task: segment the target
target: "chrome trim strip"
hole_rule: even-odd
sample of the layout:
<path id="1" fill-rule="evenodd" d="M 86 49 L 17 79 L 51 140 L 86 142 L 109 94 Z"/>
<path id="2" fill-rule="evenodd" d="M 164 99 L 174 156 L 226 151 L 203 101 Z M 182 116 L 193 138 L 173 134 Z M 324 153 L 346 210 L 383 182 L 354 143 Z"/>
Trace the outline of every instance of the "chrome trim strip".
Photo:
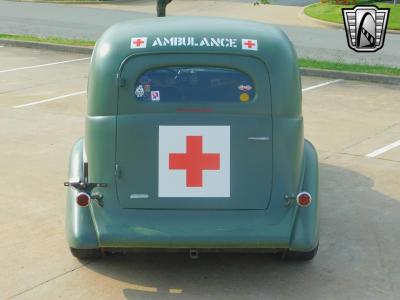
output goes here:
<path id="1" fill-rule="evenodd" d="M 248 137 L 248 140 L 252 140 L 263 141 L 268 141 L 271 139 L 268 137 Z"/>
<path id="2" fill-rule="evenodd" d="M 130 199 L 144 199 L 149 198 L 149 195 L 147 194 L 131 194 L 130 197 Z"/>

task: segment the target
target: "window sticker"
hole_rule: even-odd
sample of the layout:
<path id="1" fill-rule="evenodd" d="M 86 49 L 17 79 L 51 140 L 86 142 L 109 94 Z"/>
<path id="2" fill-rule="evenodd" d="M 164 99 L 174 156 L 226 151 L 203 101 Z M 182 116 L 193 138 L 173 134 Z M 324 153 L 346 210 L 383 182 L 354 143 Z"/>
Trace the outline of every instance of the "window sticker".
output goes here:
<path id="1" fill-rule="evenodd" d="M 160 91 L 151 91 L 151 100 L 154 101 L 160 101 Z"/>
<path id="2" fill-rule="evenodd" d="M 143 76 L 136 84 L 135 93 L 136 97 L 140 100 L 148 101 L 152 101 L 151 93 L 152 87 L 152 80 L 147 76 Z"/>
<path id="3" fill-rule="evenodd" d="M 240 96 L 240 101 L 243 102 L 248 102 L 250 99 L 250 97 L 248 93 L 241 93 Z"/>
<path id="4" fill-rule="evenodd" d="M 150 94 L 151 90 L 151 84 L 149 83 L 145 83 L 144 86 L 144 91 L 146 94 Z"/>
<path id="5" fill-rule="evenodd" d="M 137 98 L 141 98 L 143 97 L 145 92 L 142 85 L 140 85 L 136 88 L 135 93 L 135 94 Z"/>
<path id="6" fill-rule="evenodd" d="M 248 91 L 252 90 L 252 86 L 251 86 L 247 84 L 248 85 L 242 84 L 238 86 L 238 89 L 241 91 Z"/>

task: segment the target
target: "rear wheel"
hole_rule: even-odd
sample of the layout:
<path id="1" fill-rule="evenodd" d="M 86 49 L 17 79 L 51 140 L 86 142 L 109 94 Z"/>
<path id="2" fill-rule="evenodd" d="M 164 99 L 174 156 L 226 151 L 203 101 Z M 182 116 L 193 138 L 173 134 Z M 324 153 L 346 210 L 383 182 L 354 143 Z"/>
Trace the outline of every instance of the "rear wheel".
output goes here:
<path id="1" fill-rule="evenodd" d="M 101 249 L 97 248 L 93 249 L 82 249 L 70 248 L 70 250 L 73 256 L 79 259 L 96 259 L 102 257 L 103 254 L 102 253 Z"/>
<path id="2" fill-rule="evenodd" d="M 318 250 L 318 244 L 315 248 L 309 251 L 304 252 L 300 251 L 296 251 L 286 250 L 282 255 L 282 259 L 287 260 L 307 261 L 312 260 L 315 256 Z"/>

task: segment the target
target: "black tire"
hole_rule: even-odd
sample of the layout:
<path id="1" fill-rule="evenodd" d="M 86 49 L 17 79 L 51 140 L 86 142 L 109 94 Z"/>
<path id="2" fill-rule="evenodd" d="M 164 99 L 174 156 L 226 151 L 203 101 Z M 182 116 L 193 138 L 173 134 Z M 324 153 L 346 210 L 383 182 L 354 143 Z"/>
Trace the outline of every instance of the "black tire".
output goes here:
<path id="1" fill-rule="evenodd" d="M 307 261 L 309 261 L 313 259 L 317 253 L 318 249 L 318 244 L 315 248 L 309 251 L 305 252 L 298 251 L 294 251 L 286 250 L 282 255 L 282 259 L 285 260 Z"/>
<path id="2" fill-rule="evenodd" d="M 93 249 L 82 249 L 70 248 L 70 250 L 73 256 L 79 259 L 97 259 L 102 257 L 103 255 L 101 249 L 97 248 Z"/>

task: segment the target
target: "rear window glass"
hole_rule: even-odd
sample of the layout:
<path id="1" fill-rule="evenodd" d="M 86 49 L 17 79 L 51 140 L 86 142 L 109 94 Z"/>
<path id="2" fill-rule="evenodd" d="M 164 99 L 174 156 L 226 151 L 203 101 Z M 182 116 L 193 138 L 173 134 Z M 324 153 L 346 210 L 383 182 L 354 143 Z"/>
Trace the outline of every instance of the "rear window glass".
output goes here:
<path id="1" fill-rule="evenodd" d="M 138 101 L 149 102 L 227 102 L 246 103 L 251 101 L 254 97 L 254 85 L 250 77 L 246 74 L 240 71 L 232 69 L 211 67 L 179 67 L 175 66 L 149 70 L 144 73 L 136 80 L 134 92 Z"/>

